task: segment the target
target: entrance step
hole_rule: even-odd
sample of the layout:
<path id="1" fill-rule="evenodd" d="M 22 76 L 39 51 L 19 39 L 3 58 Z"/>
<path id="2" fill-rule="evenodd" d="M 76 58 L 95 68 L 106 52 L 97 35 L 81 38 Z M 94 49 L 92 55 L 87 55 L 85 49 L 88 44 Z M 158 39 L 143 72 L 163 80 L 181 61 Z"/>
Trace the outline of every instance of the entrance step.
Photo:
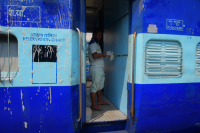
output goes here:
<path id="1" fill-rule="evenodd" d="M 102 96 L 102 100 L 109 103 L 111 105 L 99 105 L 99 107 L 103 110 L 98 111 L 96 110 L 90 109 L 91 102 L 90 95 L 90 88 L 87 88 L 86 91 L 87 98 L 86 99 L 86 106 L 87 104 L 86 111 L 86 123 L 100 122 L 117 121 L 126 120 L 127 118 L 127 116 L 125 115 L 117 108 L 103 95 Z"/>

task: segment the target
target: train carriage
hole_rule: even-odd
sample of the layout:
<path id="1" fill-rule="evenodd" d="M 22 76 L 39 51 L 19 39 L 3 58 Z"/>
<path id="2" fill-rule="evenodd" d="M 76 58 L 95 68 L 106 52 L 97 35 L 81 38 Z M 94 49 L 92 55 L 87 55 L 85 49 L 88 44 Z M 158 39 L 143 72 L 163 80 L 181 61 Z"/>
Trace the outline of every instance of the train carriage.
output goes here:
<path id="1" fill-rule="evenodd" d="M 200 132 L 200 79 L 199 75 L 200 23 L 200 15 L 198 14 L 199 0 L 172 0 L 82 0 L 0 0 L 0 6 L 1 12 L 0 19 L 0 121 L 0 132 L 5 133 L 22 132 L 41 133 L 70 132 L 68 133 L 79 132 L 87 133 L 100 132 L 119 131 L 132 133 L 155 132 Z M 113 51 L 115 59 L 111 61 L 108 57 L 104 58 L 105 64 L 105 73 L 106 77 L 103 96 L 111 105 L 102 107 L 102 111 L 89 110 L 88 99 L 88 92 L 89 88 L 86 88 L 86 33 L 91 32 L 93 28 L 98 26 L 103 28 L 103 39 L 101 45 L 104 52 L 109 51 Z"/>

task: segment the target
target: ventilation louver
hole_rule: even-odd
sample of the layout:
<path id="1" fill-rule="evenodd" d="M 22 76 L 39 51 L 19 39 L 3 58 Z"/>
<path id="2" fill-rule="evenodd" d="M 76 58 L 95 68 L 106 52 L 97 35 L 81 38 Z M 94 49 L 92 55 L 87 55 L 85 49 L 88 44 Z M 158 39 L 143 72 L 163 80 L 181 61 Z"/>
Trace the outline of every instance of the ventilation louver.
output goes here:
<path id="1" fill-rule="evenodd" d="M 181 75 L 182 73 L 182 49 L 180 43 L 179 43 L 175 41 L 148 41 L 146 46 L 145 49 L 145 74 L 150 77 L 177 77 Z"/>
<path id="2" fill-rule="evenodd" d="M 200 43 L 198 43 L 196 49 L 196 72 L 199 77 L 200 75 Z"/>

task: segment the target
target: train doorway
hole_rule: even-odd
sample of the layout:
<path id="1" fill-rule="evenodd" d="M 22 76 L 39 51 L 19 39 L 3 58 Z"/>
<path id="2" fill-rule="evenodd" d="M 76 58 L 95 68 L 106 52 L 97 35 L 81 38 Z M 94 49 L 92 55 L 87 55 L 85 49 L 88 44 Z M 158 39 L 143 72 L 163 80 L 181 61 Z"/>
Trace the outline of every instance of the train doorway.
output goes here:
<path id="1" fill-rule="evenodd" d="M 105 83 L 104 88 L 102 91 L 102 100 L 110 104 L 111 105 L 98 105 L 103 110 L 99 111 L 90 108 L 91 104 L 90 89 L 92 82 L 89 74 L 85 74 L 87 75 L 86 96 L 86 123 L 104 122 L 115 121 L 127 121 L 127 99 L 128 94 L 127 90 L 128 72 L 128 29 L 129 21 L 128 12 L 128 8 L 129 2 L 120 0 L 108 0 L 110 1 L 102 0 L 86 0 L 86 32 L 90 34 L 88 38 L 86 34 L 87 45 L 91 38 L 91 34 L 94 27 L 100 27 L 103 31 L 103 39 L 99 43 L 100 46 L 103 52 L 109 51 L 113 52 L 114 60 L 109 57 L 104 58 L 105 68 L 104 67 L 105 77 Z M 85 70 L 89 73 L 89 59 L 86 64 L 88 64 L 88 70 Z M 87 46 L 89 51 L 89 45 Z"/>

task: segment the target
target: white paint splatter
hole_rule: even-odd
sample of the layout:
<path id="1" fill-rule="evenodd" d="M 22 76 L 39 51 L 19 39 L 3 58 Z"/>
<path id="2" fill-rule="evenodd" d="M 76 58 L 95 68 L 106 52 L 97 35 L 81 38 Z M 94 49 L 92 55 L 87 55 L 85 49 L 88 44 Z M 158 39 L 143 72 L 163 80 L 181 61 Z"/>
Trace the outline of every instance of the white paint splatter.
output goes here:
<path id="1" fill-rule="evenodd" d="M 26 130 L 28 125 L 27 122 L 24 122 L 24 128 L 25 126 Z"/>
<path id="2" fill-rule="evenodd" d="M 23 48 L 23 54 L 26 54 L 25 48 Z"/>
<path id="3" fill-rule="evenodd" d="M 36 71 L 34 70 L 32 71 L 30 72 L 33 73 Z"/>
<path id="4" fill-rule="evenodd" d="M 26 42 L 27 42 L 26 38 L 23 43 L 24 47 Z"/>
<path id="5" fill-rule="evenodd" d="M 33 83 L 35 81 L 32 79 L 30 79 L 30 82 Z"/>
<path id="6" fill-rule="evenodd" d="M 8 104 L 12 102 L 10 101 L 12 100 L 8 99 Z"/>
<path id="7" fill-rule="evenodd" d="M 70 52 L 69 54 L 68 49 L 67 50 L 66 48 L 65 53 L 67 53 L 68 56 L 70 56 Z"/>
<path id="8" fill-rule="evenodd" d="M 22 7 L 23 12 L 26 8 L 26 6 L 22 6 Z"/>
<path id="9" fill-rule="evenodd" d="M 26 33 L 24 29 L 24 27 L 22 33 L 22 34 L 26 35 Z"/>
<path id="10" fill-rule="evenodd" d="M 58 50 L 59 49 L 63 46 L 62 43 L 58 46 Z"/>
<path id="11" fill-rule="evenodd" d="M 21 89 L 21 100 L 23 100 L 23 94 Z"/>
<path id="12" fill-rule="evenodd" d="M 23 104 L 22 106 L 22 110 L 24 111 L 25 110 L 25 106 Z"/>
<path id="13" fill-rule="evenodd" d="M 65 63 L 64 72 L 66 70 L 67 62 L 67 56 L 65 59 Z"/>
<path id="14" fill-rule="evenodd" d="M 143 0 L 141 0 L 139 6 L 139 13 L 138 15 L 139 17 L 144 7 Z"/>
<path id="15" fill-rule="evenodd" d="M 61 66 L 60 67 L 59 65 L 58 70 L 61 70 Z"/>
<path id="16" fill-rule="evenodd" d="M 50 97 L 50 105 L 52 102 L 52 98 L 51 91 L 51 87 L 49 87 Z"/>
<path id="17" fill-rule="evenodd" d="M 61 79 L 61 74 L 59 72 L 58 77 L 58 82 L 61 84 L 63 81 L 62 77 Z"/>
<path id="18" fill-rule="evenodd" d="M 66 52 L 69 57 L 70 55 L 70 54 L 68 50 L 70 46 L 69 45 L 69 38 L 64 42 L 68 44 L 66 45 L 67 49 L 65 50 L 65 54 Z"/>

